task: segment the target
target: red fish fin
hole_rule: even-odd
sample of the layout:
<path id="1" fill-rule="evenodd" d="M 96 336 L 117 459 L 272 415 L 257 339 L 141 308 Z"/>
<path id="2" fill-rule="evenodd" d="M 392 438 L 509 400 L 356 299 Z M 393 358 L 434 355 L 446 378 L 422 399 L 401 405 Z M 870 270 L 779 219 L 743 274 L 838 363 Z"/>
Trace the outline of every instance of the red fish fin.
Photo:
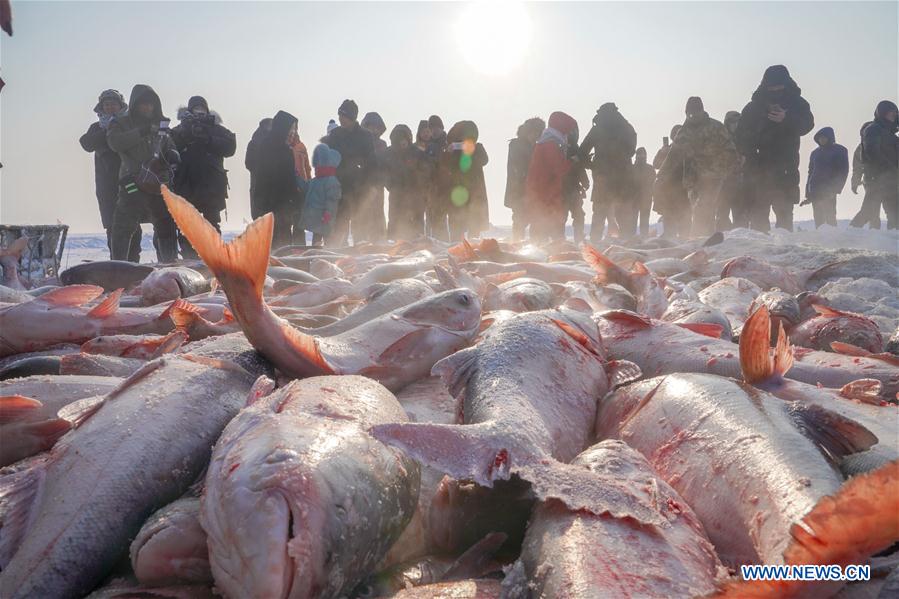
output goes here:
<path id="1" fill-rule="evenodd" d="M 743 379 L 748 383 L 752 384 L 769 379 L 775 372 L 774 365 L 769 354 L 770 334 L 770 315 L 766 306 L 762 305 L 747 319 L 743 326 L 739 341 L 739 353 L 740 363 Z"/>
<path id="2" fill-rule="evenodd" d="M 32 520 L 32 512 L 37 506 L 38 500 L 44 483 L 46 471 L 43 460 L 38 460 L 35 465 L 0 477 L 0 505 L 2 509 L 0 521 L 0 567 L 5 569 L 27 534 Z"/>
<path id="3" fill-rule="evenodd" d="M 188 339 L 188 334 L 182 330 L 175 330 L 170 333 L 160 340 L 155 350 L 148 359 L 153 360 L 165 354 L 174 352 L 182 346 Z"/>
<path id="4" fill-rule="evenodd" d="M 439 376 L 452 397 L 459 397 L 467 384 L 476 367 L 478 352 L 477 347 L 470 347 L 456 352 L 438 361 L 431 369 L 432 376 Z"/>
<path id="5" fill-rule="evenodd" d="M 598 478 L 596 474 L 581 466 L 567 464 L 546 458 L 530 461 L 513 469 L 521 478 L 531 483 L 535 495 L 542 501 L 553 499 L 560 501 L 571 511 L 585 511 L 598 516 L 608 515 L 614 518 L 629 519 L 645 525 L 661 526 L 667 523 L 660 506 L 636 495 L 627 483 L 619 483 L 608 477 Z"/>
<path id="6" fill-rule="evenodd" d="M 227 324 L 235 321 L 235 318 L 231 310 L 227 308 L 223 308 L 222 317 L 218 324 Z"/>
<path id="7" fill-rule="evenodd" d="M 70 285 L 55 289 L 38 297 L 34 301 L 38 301 L 49 305 L 53 307 L 77 307 L 94 300 L 103 293 L 103 288 L 91 285 Z"/>
<path id="8" fill-rule="evenodd" d="M 415 460 L 435 468 L 456 479 L 471 480 L 482 486 L 492 487 L 494 480 L 505 480 L 510 477 L 509 462 L 519 457 L 505 442 L 502 435 L 491 422 L 474 424 L 397 423 L 376 425 L 369 430 L 373 437 L 388 445 L 399 448 Z"/>
<path id="9" fill-rule="evenodd" d="M 825 408 L 814 404 L 795 402 L 789 408 L 789 414 L 798 427 L 807 437 L 818 445 L 829 459 L 837 463 L 845 456 L 866 450 L 878 443 L 878 438 L 869 430 L 857 422 Z"/>
<path id="10" fill-rule="evenodd" d="M 322 375 L 329 374 L 336 374 L 332 367 L 327 363 L 320 350 L 317 337 L 303 333 L 292 326 L 283 327 L 286 338 L 296 352 L 303 356 L 321 371 L 317 373 Z"/>
<path id="11" fill-rule="evenodd" d="M 101 319 L 109 317 L 119 309 L 120 299 L 123 292 L 122 287 L 112 292 L 99 304 L 90 310 L 88 317 Z"/>
<path id="12" fill-rule="evenodd" d="M 400 338 L 384 350 L 379 356 L 377 361 L 379 365 L 384 366 L 401 365 L 407 362 L 412 349 L 418 345 L 426 342 L 431 332 L 427 329 L 417 329 Z"/>
<path id="13" fill-rule="evenodd" d="M 792 368 L 794 362 L 793 351 L 786 334 L 782 322 L 779 322 L 778 337 L 774 352 L 773 365 L 773 372 L 782 377 Z"/>
<path id="14" fill-rule="evenodd" d="M 840 389 L 839 393 L 842 397 L 876 405 L 880 405 L 880 397 L 883 386 L 882 382 L 876 379 L 859 379 L 846 384 Z"/>
<path id="15" fill-rule="evenodd" d="M 638 365 L 632 362 L 625 360 L 612 360 L 605 364 L 605 367 L 610 385 L 614 388 L 637 380 L 642 377 L 642 371 Z"/>
<path id="16" fill-rule="evenodd" d="M 644 263 L 639 261 L 635 261 L 631 268 L 631 273 L 638 275 L 649 275 L 651 274 L 650 270 L 646 267 Z"/>
<path id="17" fill-rule="evenodd" d="M 601 347 L 597 347 L 595 343 L 582 331 L 576 327 L 560 320 L 551 318 L 550 320 L 569 336 L 580 344 L 587 351 L 599 357 L 604 357 L 604 353 Z"/>
<path id="18" fill-rule="evenodd" d="M 716 338 L 720 338 L 723 328 L 721 325 L 713 323 L 675 323 L 680 327 L 707 337 Z"/>
<path id="19" fill-rule="evenodd" d="M 0 424 L 4 424 L 21 420 L 27 417 L 43 406 L 42 402 L 36 399 L 18 395 L 0 396 Z"/>
<path id="20" fill-rule="evenodd" d="M 789 530 L 793 540 L 784 553 L 785 565 L 863 564 L 874 554 L 892 545 L 899 536 L 899 492 L 899 461 L 893 461 L 876 471 L 851 478 L 833 495 L 822 498 L 810 512 Z M 802 581 L 741 581 L 729 582 L 716 594 L 715 598 L 768 598 L 772 599 L 825 596 L 834 591 L 827 584 Z"/>
<path id="21" fill-rule="evenodd" d="M 631 277 L 631 273 L 627 272 L 598 250 L 586 243 L 582 243 L 582 254 L 584 259 L 597 273 L 596 280 L 601 284 L 616 283 L 622 285 L 630 291 L 633 286 Z"/>
<path id="22" fill-rule="evenodd" d="M 168 316 L 173 322 L 176 328 L 180 330 L 186 331 L 198 320 L 203 319 L 200 315 L 202 311 L 199 307 L 183 299 L 178 299 L 168 308 Z"/>
<path id="23" fill-rule="evenodd" d="M 872 355 L 870 351 L 852 344 L 838 341 L 835 341 L 830 344 L 832 350 L 836 353 L 850 356 L 863 357 L 868 357 Z"/>
<path id="24" fill-rule="evenodd" d="M 584 300 L 580 298 L 569 298 L 562 304 L 566 307 L 580 312 L 591 313 L 593 312 L 592 308 L 589 303 Z"/>
<path id="25" fill-rule="evenodd" d="M 473 545 L 457 558 L 439 580 L 444 581 L 450 581 L 477 578 L 484 574 L 484 568 L 488 566 L 488 562 L 497 552 L 507 539 L 507 534 L 500 532 L 492 532 Z"/>
<path id="26" fill-rule="evenodd" d="M 843 316 L 857 316 L 857 315 L 846 312 L 841 311 L 822 304 L 812 303 L 811 307 L 821 316 L 832 318 Z"/>
<path id="27" fill-rule="evenodd" d="M 283 267 L 287 265 L 282 261 L 274 256 L 269 256 L 268 261 L 268 266 Z"/>
<path id="28" fill-rule="evenodd" d="M 256 403 L 263 398 L 269 395 L 274 391 L 276 384 L 274 380 L 264 375 L 260 375 L 253 384 L 248 394 L 246 406 L 250 406 Z"/>
<path id="29" fill-rule="evenodd" d="M 612 310 L 601 313 L 602 318 L 615 322 L 628 324 L 636 326 L 640 328 L 648 328 L 652 326 L 652 322 L 650 318 L 628 310 Z"/>
<path id="30" fill-rule="evenodd" d="M 229 243 L 225 244 L 216 230 L 190 203 L 163 186 L 162 193 L 169 211 L 182 232 L 220 282 L 227 277 L 243 277 L 250 282 L 256 297 L 261 298 L 267 269 L 273 231 L 274 216 L 269 213 L 257 219 L 239 236 Z"/>

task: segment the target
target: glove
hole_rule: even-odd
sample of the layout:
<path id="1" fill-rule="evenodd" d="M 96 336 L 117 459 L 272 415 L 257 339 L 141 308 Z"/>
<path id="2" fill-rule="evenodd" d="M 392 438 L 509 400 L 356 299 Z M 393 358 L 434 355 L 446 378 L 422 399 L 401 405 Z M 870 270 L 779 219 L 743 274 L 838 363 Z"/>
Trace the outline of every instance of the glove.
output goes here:
<path id="1" fill-rule="evenodd" d="M 326 224 L 330 223 L 331 219 L 331 213 L 327 211 L 326 210 L 323 214 L 322 221 L 325 225 Z"/>

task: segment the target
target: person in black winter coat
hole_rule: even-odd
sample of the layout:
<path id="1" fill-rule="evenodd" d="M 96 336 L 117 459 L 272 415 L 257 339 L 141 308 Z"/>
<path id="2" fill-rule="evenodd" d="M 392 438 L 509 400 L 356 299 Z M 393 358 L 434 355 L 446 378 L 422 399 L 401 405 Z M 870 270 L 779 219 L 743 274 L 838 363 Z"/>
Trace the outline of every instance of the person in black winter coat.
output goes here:
<path id="1" fill-rule="evenodd" d="M 210 111 L 206 100 L 200 96 L 194 96 L 189 99 L 187 107 L 178 110 L 180 124 L 173 129 L 171 134 L 181 158 L 174 182 L 174 191 L 189 201 L 220 232 L 221 211 L 225 209 L 228 195 L 228 183 L 227 172 L 224 167 L 224 158 L 233 156 L 236 150 L 236 136 L 222 125 L 218 114 Z M 179 233 L 179 243 L 183 258 L 198 258 L 196 253 L 186 238 Z"/>
<path id="2" fill-rule="evenodd" d="M 384 213 L 385 185 L 384 155 L 387 149 L 387 144 L 381 137 L 386 131 L 386 126 L 381 116 L 376 112 L 368 112 L 359 124 L 371 134 L 374 148 L 374 155 L 369 172 L 368 182 L 359 214 L 359 224 L 364 224 L 364 230 L 355 232 L 358 239 L 374 242 L 384 242 L 387 238 L 387 224 Z"/>
<path id="3" fill-rule="evenodd" d="M 375 157 L 374 141 L 372 135 L 357 122 L 359 108 L 353 100 L 345 100 L 338 109 L 340 125 L 329 132 L 322 142 L 332 149 L 337 150 L 341 156 L 341 161 L 337 169 L 337 178 L 341 185 L 342 195 L 339 209 L 328 245 L 339 246 L 346 245 L 351 231 L 352 224 L 369 181 L 370 173 Z M 359 230 L 354 236 L 354 243 L 358 234 L 366 235 L 366 226 L 362 223 L 357 223 Z"/>
<path id="4" fill-rule="evenodd" d="M 512 210 L 512 222 L 513 240 L 517 241 L 523 239 L 528 224 L 525 205 L 525 184 L 530 163 L 536 142 L 546 127 L 544 120 L 535 117 L 527 120 L 518 128 L 516 137 L 509 142 L 507 169 L 507 177 L 504 201 L 504 206 Z"/>
<path id="5" fill-rule="evenodd" d="M 843 146 L 836 143 L 834 131 L 831 127 L 825 127 L 818 131 L 814 138 L 819 147 L 813 151 L 810 157 L 808 176 L 806 187 L 806 201 L 801 205 L 812 204 L 816 228 L 824 224 L 836 226 L 836 196 L 842 192 L 848 177 L 849 167 L 848 150 Z"/>
<path id="6" fill-rule="evenodd" d="M 766 70 L 759 86 L 742 112 L 735 135 L 737 150 L 745 158 L 744 175 L 747 189 L 750 227 L 760 231 L 770 231 L 769 213 L 773 207 L 777 227 L 791 231 L 793 227 L 793 206 L 799 202 L 799 156 L 800 138 L 810 132 L 814 126 L 814 119 L 808 103 L 801 95 L 801 90 L 783 65 L 773 65 Z"/>
<path id="7" fill-rule="evenodd" d="M 288 138 L 297 126 L 297 119 L 292 115 L 284 111 L 279 111 L 272 120 L 271 132 L 261 139 L 258 148 L 258 162 L 255 169 L 255 191 L 257 206 L 261 214 L 272 212 L 275 218 L 272 248 L 292 244 L 292 225 L 294 213 L 301 200 L 301 194 L 297 182 L 293 150 L 288 146 Z"/>
<path id="8" fill-rule="evenodd" d="M 579 150 L 580 159 L 585 164 L 590 164 L 593 175 L 593 189 L 592 193 L 593 213 L 590 237 L 594 242 L 602 238 L 606 220 L 608 219 L 610 233 L 617 228 L 616 216 L 616 206 L 622 205 L 632 193 L 633 185 L 631 160 L 635 153 L 637 142 L 636 132 L 629 122 L 620 114 L 616 105 L 610 102 L 602 105 L 593 119 L 593 126 L 584 139 Z M 636 231 L 636 222 L 630 222 L 629 214 L 633 211 L 621 210 L 622 214 L 628 213 L 624 219 L 626 223 L 620 223 L 620 230 Z M 591 152 L 594 153 L 592 160 L 588 160 Z"/>
<path id="9" fill-rule="evenodd" d="M 98 120 L 90 125 L 86 133 L 78 141 L 85 151 L 94 153 L 96 195 L 98 202 L 102 224 L 106 232 L 108 249 L 112 250 L 112 232 L 113 218 L 118 195 L 119 172 L 121 164 L 121 160 L 118 154 L 109 148 L 107 141 L 107 131 L 110 123 L 115 116 L 128 108 L 122 94 L 116 90 L 109 89 L 102 92 L 94 109 Z M 136 262 L 139 258 L 141 237 L 140 226 L 137 225 L 128 254 L 128 260 Z"/>
<path id="10" fill-rule="evenodd" d="M 852 226 L 860 227 L 867 223 L 873 228 L 880 228 L 880 206 L 882 205 L 887 217 L 887 226 L 890 230 L 899 228 L 899 138 L 896 133 L 899 129 L 899 111 L 896 104 L 888 100 L 883 100 L 876 107 L 874 120 L 863 127 L 861 132 L 865 195 L 861 209 L 851 222 Z"/>
<path id="11" fill-rule="evenodd" d="M 252 218 L 256 219 L 264 214 L 260 207 L 257 196 L 256 187 L 256 173 L 260 166 L 259 155 L 263 139 L 271 132 L 273 118 L 265 118 L 260 121 L 257 129 L 253 134 L 251 139 L 247 146 L 244 164 L 250 174 L 250 208 Z"/>
<path id="12" fill-rule="evenodd" d="M 399 124 L 394 127 L 390 134 L 391 145 L 386 151 L 384 162 L 386 173 L 386 186 L 389 191 L 389 205 L 388 238 L 394 240 L 411 240 L 424 235 L 424 219 L 426 204 L 434 169 L 434 162 L 427 156 L 426 152 L 413 143 L 411 130 L 407 125 Z"/>

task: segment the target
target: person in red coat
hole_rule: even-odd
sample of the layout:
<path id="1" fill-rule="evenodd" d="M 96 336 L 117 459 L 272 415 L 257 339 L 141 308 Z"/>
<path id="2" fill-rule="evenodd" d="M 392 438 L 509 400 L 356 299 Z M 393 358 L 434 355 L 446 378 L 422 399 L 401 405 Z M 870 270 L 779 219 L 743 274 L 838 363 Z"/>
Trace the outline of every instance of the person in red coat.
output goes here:
<path id="1" fill-rule="evenodd" d="M 547 128 L 543 132 L 533 152 L 526 181 L 526 203 L 531 224 L 530 239 L 534 242 L 541 242 L 550 239 L 564 239 L 564 227 L 567 216 L 567 209 L 563 194 L 563 182 L 572 165 L 568 152 L 569 137 L 578 127 L 574 118 L 563 112 L 557 111 L 550 115 Z"/>

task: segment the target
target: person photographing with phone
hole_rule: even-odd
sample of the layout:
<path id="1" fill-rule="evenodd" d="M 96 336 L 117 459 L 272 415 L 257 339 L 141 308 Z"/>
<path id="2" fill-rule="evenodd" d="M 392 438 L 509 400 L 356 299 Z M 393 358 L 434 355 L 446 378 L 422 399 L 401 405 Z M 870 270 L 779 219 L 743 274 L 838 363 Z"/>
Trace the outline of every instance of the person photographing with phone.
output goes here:
<path id="1" fill-rule="evenodd" d="M 223 126 L 220 116 L 209 108 L 207 101 L 201 96 L 194 96 L 189 99 L 187 106 L 179 109 L 178 114 L 180 124 L 172 129 L 171 136 L 181 158 L 174 180 L 174 191 L 189 201 L 220 232 L 221 211 L 225 210 L 228 193 L 228 178 L 223 159 L 233 156 L 236 150 L 236 136 Z M 183 258 L 198 258 L 196 253 L 186 238 L 179 234 L 178 240 Z"/>
<path id="2" fill-rule="evenodd" d="M 799 155 L 800 139 L 814 128 L 814 118 L 808 103 L 801 95 L 801 90 L 783 65 L 774 65 L 765 70 L 761 83 L 742 112 L 735 134 L 737 150 L 745 159 L 744 168 L 750 228 L 766 232 L 770 230 L 769 214 L 773 207 L 776 218 L 776 226 L 789 231 L 793 230 L 793 205 L 799 203 Z"/>
<path id="3" fill-rule="evenodd" d="M 121 161 L 119 173 L 119 193 L 113 218 L 111 258 L 115 260 L 128 260 L 139 261 L 139 256 L 128 256 L 133 236 L 140 234 L 139 224 L 147 215 L 153 224 L 158 262 L 173 263 L 177 258 L 176 226 L 161 197 L 161 184 L 171 185 L 175 167 L 181 159 L 168 132 L 169 120 L 163 115 L 160 98 L 150 86 L 138 83 L 132 90 L 127 109 L 114 117 L 108 128 L 107 141 L 110 148 L 119 154 Z"/>

